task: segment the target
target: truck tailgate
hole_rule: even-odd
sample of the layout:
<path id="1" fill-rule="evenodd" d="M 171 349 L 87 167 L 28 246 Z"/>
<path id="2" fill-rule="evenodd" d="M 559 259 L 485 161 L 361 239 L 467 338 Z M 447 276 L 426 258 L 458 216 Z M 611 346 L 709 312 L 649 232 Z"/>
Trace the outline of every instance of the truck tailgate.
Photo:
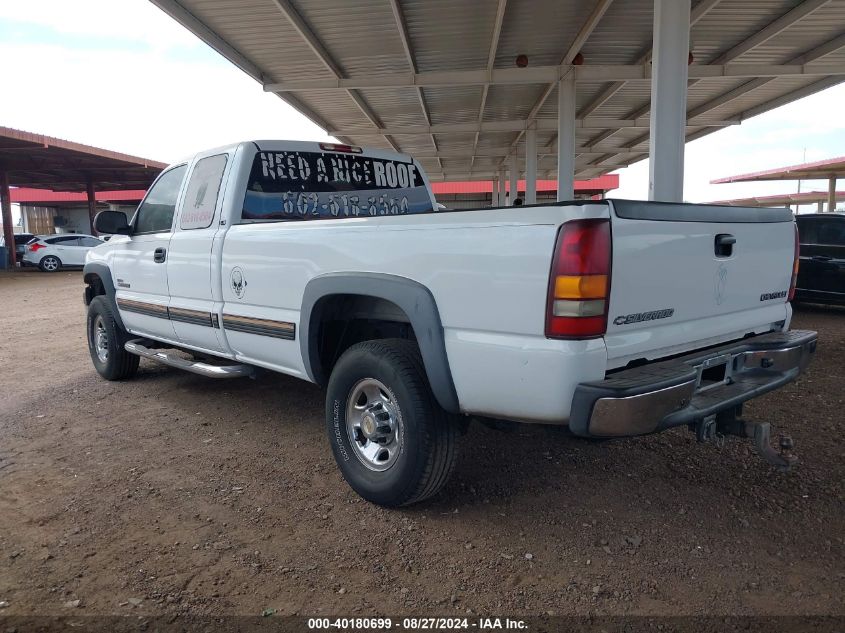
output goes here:
<path id="1" fill-rule="evenodd" d="M 631 361 L 643 359 L 650 360 L 781 328 L 791 315 L 787 299 L 792 273 L 795 238 L 794 218 L 788 209 L 763 209 L 629 201 L 612 201 L 612 276 L 606 342 L 609 369 L 625 366 Z"/>

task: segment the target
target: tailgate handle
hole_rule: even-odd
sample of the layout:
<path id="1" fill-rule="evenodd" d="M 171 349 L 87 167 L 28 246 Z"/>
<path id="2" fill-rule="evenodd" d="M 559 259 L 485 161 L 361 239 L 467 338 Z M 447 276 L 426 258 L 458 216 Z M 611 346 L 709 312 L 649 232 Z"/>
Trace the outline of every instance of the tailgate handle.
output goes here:
<path id="1" fill-rule="evenodd" d="M 731 257 L 733 246 L 736 242 L 736 238 L 730 234 L 718 234 L 715 238 L 714 250 L 716 257 Z"/>

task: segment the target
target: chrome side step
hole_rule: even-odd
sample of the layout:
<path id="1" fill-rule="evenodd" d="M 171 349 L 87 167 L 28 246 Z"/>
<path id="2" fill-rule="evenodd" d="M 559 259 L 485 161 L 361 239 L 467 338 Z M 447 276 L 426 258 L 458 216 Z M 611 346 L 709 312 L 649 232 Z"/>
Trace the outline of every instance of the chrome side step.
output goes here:
<path id="1" fill-rule="evenodd" d="M 139 356 L 160 362 L 166 365 L 211 378 L 228 378 L 249 377 L 254 374 L 254 368 L 248 365 L 239 364 L 220 366 L 196 361 L 192 361 L 158 350 L 148 348 L 141 343 L 142 339 L 136 339 L 125 343 L 125 351 Z"/>

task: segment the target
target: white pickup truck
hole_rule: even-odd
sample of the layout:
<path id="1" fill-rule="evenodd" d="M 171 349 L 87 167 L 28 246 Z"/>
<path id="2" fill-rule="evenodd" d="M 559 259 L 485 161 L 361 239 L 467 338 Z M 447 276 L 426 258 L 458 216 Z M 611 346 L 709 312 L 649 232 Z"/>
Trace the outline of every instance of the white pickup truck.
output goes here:
<path id="1" fill-rule="evenodd" d="M 794 462 L 789 439 L 782 436 L 780 452 L 769 446 L 769 425 L 738 418 L 742 402 L 794 380 L 815 352 L 816 333 L 789 330 L 797 264 L 795 222 L 788 209 L 758 209 L 613 200 L 568 202 L 464 211 L 438 210 L 424 171 L 410 156 L 327 143 L 256 141 L 210 150 L 167 168 L 154 182 L 130 223 L 122 213 L 104 211 L 95 218 L 95 229 L 115 237 L 88 253 L 84 272 L 88 343 L 93 364 L 106 380 L 131 378 L 142 356 L 214 378 L 250 376 L 265 369 L 302 378 L 326 387 L 326 428 L 334 456 L 348 484 L 364 498 L 389 507 L 413 503 L 440 491 L 455 464 L 457 440 L 469 419 L 566 425 L 576 435 L 595 438 L 626 437 L 687 425 L 703 440 L 729 434 L 754 438 L 761 455 L 780 468 Z"/>

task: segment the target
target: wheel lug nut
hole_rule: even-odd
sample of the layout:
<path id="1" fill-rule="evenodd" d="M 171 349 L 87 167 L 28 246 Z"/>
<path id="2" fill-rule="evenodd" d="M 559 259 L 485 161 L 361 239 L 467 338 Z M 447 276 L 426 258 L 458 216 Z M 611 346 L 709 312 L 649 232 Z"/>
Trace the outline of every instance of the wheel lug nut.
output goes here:
<path id="1" fill-rule="evenodd" d="M 381 403 L 374 403 L 370 408 L 371 411 L 378 411 L 382 409 L 383 408 Z"/>
<path id="2" fill-rule="evenodd" d="M 378 413 L 375 415 L 376 421 L 377 419 L 380 423 L 386 421 L 390 419 L 390 414 L 385 411 Z"/>

